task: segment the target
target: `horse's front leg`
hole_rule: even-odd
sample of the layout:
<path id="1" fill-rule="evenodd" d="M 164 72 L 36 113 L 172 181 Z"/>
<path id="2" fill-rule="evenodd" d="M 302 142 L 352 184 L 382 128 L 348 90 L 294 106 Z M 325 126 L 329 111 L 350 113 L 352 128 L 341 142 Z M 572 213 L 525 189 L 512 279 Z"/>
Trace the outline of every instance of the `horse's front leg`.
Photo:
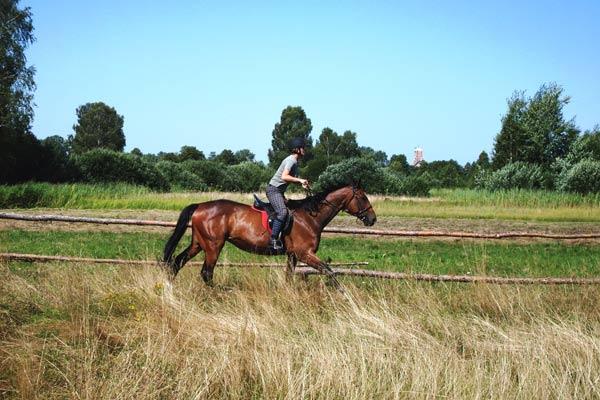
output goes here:
<path id="1" fill-rule="evenodd" d="M 328 263 L 324 262 L 313 253 L 312 252 L 308 252 L 299 257 L 301 261 L 312 267 L 316 269 L 321 273 L 327 275 L 330 280 L 336 288 L 341 289 L 341 286 L 335 276 L 336 274 L 331 268 Z"/>
<path id="2" fill-rule="evenodd" d="M 288 254 L 288 255 L 286 271 L 286 281 L 290 282 L 293 280 L 293 276 L 298 259 L 295 254 L 292 253 Z"/>

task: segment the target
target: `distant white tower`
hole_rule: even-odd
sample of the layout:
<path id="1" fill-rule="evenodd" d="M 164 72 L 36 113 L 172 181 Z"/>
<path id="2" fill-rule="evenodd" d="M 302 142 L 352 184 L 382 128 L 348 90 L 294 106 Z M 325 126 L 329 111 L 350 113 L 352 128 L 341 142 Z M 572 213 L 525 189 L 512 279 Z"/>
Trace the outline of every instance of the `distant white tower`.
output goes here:
<path id="1" fill-rule="evenodd" d="M 423 149 L 419 147 L 416 147 L 414 151 L 414 157 L 412 165 L 415 167 L 419 167 L 421 164 L 423 160 Z"/>

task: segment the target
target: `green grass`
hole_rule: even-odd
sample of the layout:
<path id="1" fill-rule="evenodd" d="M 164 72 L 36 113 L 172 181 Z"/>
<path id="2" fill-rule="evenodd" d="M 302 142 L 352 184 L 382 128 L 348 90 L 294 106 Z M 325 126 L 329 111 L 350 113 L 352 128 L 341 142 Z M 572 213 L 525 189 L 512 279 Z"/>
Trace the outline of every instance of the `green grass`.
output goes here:
<path id="1" fill-rule="evenodd" d="M 125 184 L 60 184 L 38 183 L 28 183 L 18 185 L 0 186 L 0 208 L 54 208 L 77 209 L 139 209 L 179 210 L 192 203 L 202 202 L 224 197 L 239 201 L 250 202 L 250 196 L 246 194 L 211 192 L 185 192 L 163 193 L 154 192 L 144 187 Z"/>
<path id="2" fill-rule="evenodd" d="M 385 239 L 371 239 L 340 237 L 328 237 L 323 240 L 318 254 L 323 260 L 329 257 L 334 261 L 370 261 L 369 269 L 442 274 L 485 274 L 497 276 L 572 276 L 587 277 L 600 275 L 600 246 L 589 244 L 572 245 L 560 243 L 535 242 L 528 244 L 519 244 L 514 242 L 436 241 Z M 0 251 L 85 257 L 137 259 L 159 259 L 169 234 L 93 232 L 46 232 L 15 230 L 0 232 Z M 265 261 L 264 257 L 244 253 L 228 243 L 221 256 L 220 261 L 241 262 Z M 180 244 L 180 248 L 188 244 L 189 238 L 185 236 Z M 284 261 L 283 257 L 274 257 L 271 261 Z M 195 260 L 200 262 L 204 256 L 200 254 Z"/>
<path id="3" fill-rule="evenodd" d="M 575 193 L 568 193 L 552 191 L 536 190 L 525 190 L 521 189 L 493 191 L 485 190 L 461 189 L 433 189 L 431 193 L 433 197 L 438 197 L 449 205 L 476 206 L 490 206 L 506 208 L 515 208 L 519 207 L 532 208 L 551 208 L 574 207 L 600 207 L 600 193 L 596 194 L 583 195 Z"/>
<path id="4" fill-rule="evenodd" d="M 494 219 L 549 221 L 565 221 L 600 222 L 600 194 L 587 195 L 542 191 L 518 190 L 493 192 L 463 189 L 441 189 L 432 191 L 432 197 L 427 199 L 384 196 L 371 196 L 375 211 L 381 216 L 444 218 Z M 142 187 L 120 184 L 105 185 L 28 183 L 14 186 L 0 186 L 0 208 L 54 208 L 77 209 L 139 209 L 180 210 L 189 204 L 221 198 L 227 198 L 246 203 L 252 202 L 250 194 L 207 192 L 167 193 L 156 193 Z"/>

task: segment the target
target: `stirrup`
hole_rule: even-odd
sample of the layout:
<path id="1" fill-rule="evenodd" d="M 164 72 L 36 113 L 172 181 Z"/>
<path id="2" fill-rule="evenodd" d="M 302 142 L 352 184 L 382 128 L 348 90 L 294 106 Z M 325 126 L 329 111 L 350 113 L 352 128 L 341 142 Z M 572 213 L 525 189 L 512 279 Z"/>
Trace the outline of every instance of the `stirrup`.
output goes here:
<path id="1" fill-rule="evenodd" d="M 279 251 L 283 250 L 283 246 L 282 242 L 278 239 L 270 239 L 270 248 L 274 251 Z"/>

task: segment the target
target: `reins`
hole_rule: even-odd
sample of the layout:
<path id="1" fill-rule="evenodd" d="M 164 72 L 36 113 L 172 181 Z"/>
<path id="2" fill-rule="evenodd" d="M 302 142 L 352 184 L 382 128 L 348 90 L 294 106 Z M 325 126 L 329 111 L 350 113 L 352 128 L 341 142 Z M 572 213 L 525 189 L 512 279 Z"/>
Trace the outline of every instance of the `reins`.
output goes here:
<path id="1" fill-rule="evenodd" d="M 342 209 L 347 213 L 357 218 L 362 221 L 366 218 L 366 214 L 369 210 L 373 209 L 372 205 L 368 204 L 370 205 L 360 210 L 356 214 L 352 214 L 347 208 Z M 336 210 L 337 206 L 329 201 L 325 197 L 317 204 L 324 204 Z M 315 195 L 311 188 L 305 189 L 307 197 L 313 197 L 314 199 Z M 356 198 L 356 187 L 352 186 L 352 196 L 348 202 L 349 204 L 355 196 Z M 310 210 L 309 214 L 314 217 L 318 215 L 318 210 Z"/>

